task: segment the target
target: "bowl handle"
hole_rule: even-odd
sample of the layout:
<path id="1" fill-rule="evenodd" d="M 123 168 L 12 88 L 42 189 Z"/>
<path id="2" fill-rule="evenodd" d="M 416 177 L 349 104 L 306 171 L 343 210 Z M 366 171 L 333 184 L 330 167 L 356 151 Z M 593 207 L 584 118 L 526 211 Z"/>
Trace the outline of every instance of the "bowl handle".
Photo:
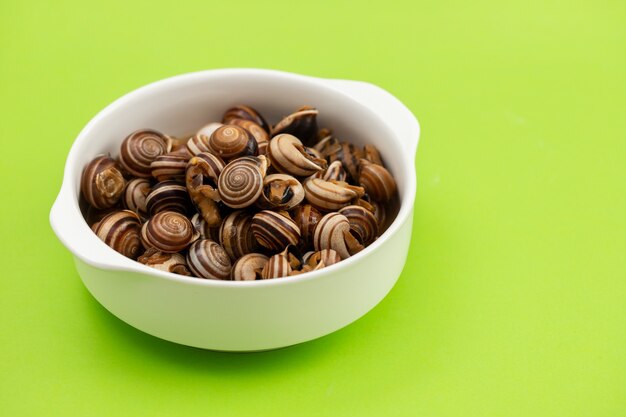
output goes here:
<path id="1" fill-rule="evenodd" d="M 324 79 L 328 84 L 350 96 L 370 108 L 385 119 L 403 142 L 409 152 L 414 156 L 417 148 L 420 132 L 420 127 L 416 118 L 413 114 L 402 102 L 385 90 L 375 85 L 366 82 L 358 81 L 335 79 Z"/>

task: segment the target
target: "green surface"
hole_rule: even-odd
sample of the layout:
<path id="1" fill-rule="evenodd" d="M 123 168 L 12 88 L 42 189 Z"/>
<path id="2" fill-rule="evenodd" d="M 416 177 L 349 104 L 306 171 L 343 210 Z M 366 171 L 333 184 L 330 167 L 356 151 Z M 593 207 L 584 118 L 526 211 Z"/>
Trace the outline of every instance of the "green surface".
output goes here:
<path id="1" fill-rule="evenodd" d="M 8 416 L 171 416 L 176 415 L 395 416 L 567 416 L 626 416 L 626 6 L 623 1 L 478 1 L 342 3 L 330 7 L 330 2 L 144 2 L 114 1 L 98 3 L 75 1 L 36 2 L 0 1 L 0 95 L 3 189 L 0 250 L 4 272 L 0 281 L 0 414 Z M 64 160 L 75 136 L 94 114 L 117 97 L 143 84 L 176 74 L 217 67 L 268 67 L 319 76 L 367 80 L 386 88 L 407 104 L 422 122 L 422 137 L 416 160 L 419 184 L 410 259 L 396 287 L 376 309 L 353 325 L 318 341 L 259 355 L 213 353 L 171 344 L 138 332 L 110 315 L 87 293 L 74 269 L 71 257 L 50 231 L 47 214 L 60 184 Z"/>

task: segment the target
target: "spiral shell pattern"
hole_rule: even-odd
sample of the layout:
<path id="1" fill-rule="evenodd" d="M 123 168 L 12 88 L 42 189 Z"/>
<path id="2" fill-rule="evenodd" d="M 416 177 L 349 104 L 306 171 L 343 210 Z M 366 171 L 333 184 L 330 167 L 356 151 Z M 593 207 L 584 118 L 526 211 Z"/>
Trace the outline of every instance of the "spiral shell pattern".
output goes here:
<path id="1" fill-rule="evenodd" d="M 348 219 L 343 215 L 335 212 L 326 214 L 320 221 L 315 229 L 314 238 L 314 248 L 319 251 L 325 249 L 332 249 L 337 252 L 342 259 L 345 259 L 364 248 L 350 232 L 350 224 Z"/>
<path id="2" fill-rule="evenodd" d="M 141 235 L 145 248 L 153 247 L 160 251 L 168 253 L 180 252 L 186 248 L 193 242 L 199 238 L 199 235 L 189 220 L 183 215 L 177 212 L 171 211 L 163 211 L 156 214 L 147 221 L 143 226 L 141 230 Z"/>
<path id="3" fill-rule="evenodd" d="M 148 179 L 142 178 L 136 178 L 129 181 L 126 186 L 124 193 L 123 202 L 126 209 L 136 212 L 141 218 L 148 218 L 148 212 L 146 202 L 147 197 L 151 191 L 151 185 Z"/>
<path id="4" fill-rule="evenodd" d="M 210 152 L 209 141 L 210 136 L 203 134 L 199 133 L 188 139 L 186 146 L 190 154 L 194 156 L 199 154 L 203 152 Z"/>
<path id="5" fill-rule="evenodd" d="M 257 206 L 267 209 L 284 210 L 289 210 L 295 207 L 303 201 L 305 194 L 302 184 L 295 178 L 286 174 L 272 174 L 265 177 L 263 183 L 263 190 L 257 201 Z"/>
<path id="6" fill-rule="evenodd" d="M 312 245 L 315 227 L 322 218 L 322 213 L 310 204 L 304 204 L 296 207 L 293 213 L 293 219 L 300 231 L 303 242 L 307 245 Z"/>
<path id="7" fill-rule="evenodd" d="M 303 106 L 295 112 L 287 116 L 278 122 L 274 127 L 272 131 L 272 137 L 281 134 L 291 134 L 298 138 L 305 144 L 309 146 L 313 145 L 317 137 L 318 131 L 317 118 L 319 111 L 312 107 L 308 106 Z"/>
<path id="8" fill-rule="evenodd" d="M 124 139 L 121 146 L 119 158 L 122 168 L 131 174 L 137 177 L 147 178 L 151 176 L 151 163 L 159 156 L 170 152 L 172 144 L 171 139 L 166 135 L 155 130 L 147 129 L 142 129 L 134 132 Z"/>
<path id="9" fill-rule="evenodd" d="M 208 143 L 209 151 L 227 161 L 243 156 L 257 155 L 258 151 L 257 143 L 251 133 L 241 127 L 233 125 L 224 125 L 217 128 L 210 137 Z"/>
<path id="10" fill-rule="evenodd" d="M 219 194 L 223 203 L 232 208 L 237 209 L 247 207 L 253 204 L 260 195 L 263 189 L 263 181 L 267 168 L 267 161 L 263 155 L 258 157 L 242 157 L 227 164 L 218 179 L 218 186 Z"/>
<path id="11" fill-rule="evenodd" d="M 252 121 L 258 125 L 267 132 L 269 133 L 270 129 L 268 124 L 259 112 L 249 106 L 242 105 L 238 105 L 229 109 L 225 112 L 223 116 L 222 123 L 226 124 L 230 123 L 234 119 L 243 119 Z"/>
<path id="12" fill-rule="evenodd" d="M 363 152 L 351 143 L 345 142 L 340 142 L 336 151 L 326 155 L 332 163 L 337 160 L 341 162 L 344 168 L 353 180 L 357 181 L 359 178 L 359 168 L 360 166 L 359 161 L 363 156 Z"/>
<path id="13" fill-rule="evenodd" d="M 156 184 L 146 198 L 145 204 L 149 215 L 152 216 L 160 212 L 167 211 L 175 211 L 184 214 L 190 210 L 191 202 L 185 186 L 181 183 L 176 181 L 169 180 L 167 181 L 163 181 Z"/>
<path id="14" fill-rule="evenodd" d="M 138 262 L 162 271 L 174 273 L 181 275 L 190 276 L 191 274 L 187 266 L 185 257 L 179 253 L 164 253 L 159 251 L 154 248 L 150 248 L 142 255 L 138 258 Z"/>
<path id="15" fill-rule="evenodd" d="M 190 247 L 187 256 L 187 264 L 195 276 L 207 279 L 229 280 L 232 266 L 231 261 L 224 249 L 217 242 L 207 239 L 195 241 Z"/>
<path id="16" fill-rule="evenodd" d="M 339 213 L 343 215 L 348 219 L 352 233 L 358 238 L 360 243 L 366 246 L 373 242 L 377 238 L 379 229 L 377 220 L 373 213 L 363 207 L 356 205 L 350 205 L 339 210 Z"/>
<path id="17" fill-rule="evenodd" d="M 264 155 L 267 153 L 267 149 L 269 142 L 269 135 L 261 126 L 254 122 L 249 120 L 237 118 L 229 121 L 229 124 L 238 126 L 243 128 L 249 132 L 253 136 L 257 143 L 258 155 Z"/>
<path id="18" fill-rule="evenodd" d="M 100 209 L 104 209 L 112 207 L 116 205 L 123 194 L 126 182 L 116 162 L 107 155 L 101 155 L 92 160 L 83 170 L 81 178 L 81 191 L 86 201 L 95 208 Z"/>
<path id="19" fill-rule="evenodd" d="M 344 182 L 334 181 L 328 181 L 318 178 L 311 177 L 304 181 L 303 185 L 305 192 L 305 197 L 308 202 L 317 208 L 323 211 L 332 211 L 351 204 L 351 203 L 364 195 L 364 189 L 361 187 L 352 186 Z"/>
<path id="20" fill-rule="evenodd" d="M 387 169 L 380 165 L 372 163 L 365 159 L 360 159 L 361 167 L 359 181 L 369 196 L 374 200 L 384 202 L 391 200 L 396 193 L 397 187 L 395 180 Z"/>
<path id="21" fill-rule="evenodd" d="M 289 174 L 295 176 L 309 176 L 326 168 L 327 164 L 326 160 L 318 158 L 308 153 L 300 140 L 294 136 L 289 134 L 280 134 L 271 138 L 268 149 L 268 156 L 273 167 L 281 173 Z"/>
<path id="22" fill-rule="evenodd" d="M 238 259 L 233 266 L 231 272 L 231 279 L 237 281 L 249 281 L 261 279 L 262 270 L 263 270 L 269 259 L 267 256 L 257 253 L 249 253 Z"/>
<path id="23" fill-rule="evenodd" d="M 258 244 L 251 231 L 252 219 L 252 215 L 244 210 L 239 210 L 232 213 L 225 218 L 219 230 L 219 241 L 224 249 L 233 260 L 235 260 L 246 254 L 254 252 L 258 249 Z"/>
<path id="24" fill-rule="evenodd" d="M 200 213 L 195 213 L 190 220 L 193 225 L 195 229 L 200 235 L 200 239 L 208 239 L 218 241 L 219 239 L 219 233 L 220 227 L 210 227 L 207 223 L 203 218 Z"/>
<path id="25" fill-rule="evenodd" d="M 267 210 L 263 210 L 253 216 L 251 228 L 252 232 L 258 243 L 264 247 L 274 251 L 278 251 L 282 250 L 289 245 L 296 245 L 300 238 L 300 231 L 294 221 L 289 218 L 275 212 Z"/>
<path id="26" fill-rule="evenodd" d="M 151 175 L 158 181 L 162 181 L 171 180 L 184 181 L 186 168 L 188 160 L 187 157 L 179 155 L 168 154 L 158 156 L 151 164 Z"/>
<path id="27" fill-rule="evenodd" d="M 93 231 L 103 242 L 116 251 L 129 258 L 135 259 L 140 255 L 143 250 L 141 242 L 140 232 L 141 226 L 139 217 L 135 212 L 128 210 L 121 210 L 112 213 L 106 216 L 93 226 Z"/>
<path id="28" fill-rule="evenodd" d="M 289 263 L 287 256 L 283 253 L 279 253 L 271 256 L 265 265 L 261 273 L 262 280 L 263 279 L 280 278 L 289 276 L 292 272 L 292 269 Z"/>

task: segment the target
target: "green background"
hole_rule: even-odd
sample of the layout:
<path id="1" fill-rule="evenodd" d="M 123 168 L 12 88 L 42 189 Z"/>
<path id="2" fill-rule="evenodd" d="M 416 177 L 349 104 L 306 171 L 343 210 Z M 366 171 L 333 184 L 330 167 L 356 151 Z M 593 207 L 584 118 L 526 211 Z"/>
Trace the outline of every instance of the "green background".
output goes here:
<path id="1" fill-rule="evenodd" d="M 10 416 L 214 415 L 365 416 L 626 416 L 626 7 L 623 1 L 579 1 L 305 2 L 111 1 L 102 3 L 77 1 L 34 2 L 0 1 L 1 176 L 4 180 L 0 223 L 3 272 L 0 281 L 0 414 Z M 171 344 L 136 331 L 109 314 L 87 293 L 74 269 L 71 256 L 52 234 L 47 215 L 61 182 L 64 161 L 74 138 L 91 117 L 115 98 L 146 83 L 184 72 L 221 67 L 266 67 L 319 76 L 366 80 L 389 90 L 410 107 L 423 125 L 417 159 L 418 183 L 413 240 L 408 261 L 396 288 L 370 314 L 347 328 L 316 341 L 278 351 L 256 354 L 215 353 Z"/>

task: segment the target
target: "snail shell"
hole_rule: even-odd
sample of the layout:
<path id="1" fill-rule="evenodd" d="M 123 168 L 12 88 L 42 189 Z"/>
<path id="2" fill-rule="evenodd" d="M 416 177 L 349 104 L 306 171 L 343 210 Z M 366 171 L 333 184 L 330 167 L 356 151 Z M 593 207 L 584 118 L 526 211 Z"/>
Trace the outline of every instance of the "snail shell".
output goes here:
<path id="1" fill-rule="evenodd" d="M 334 161 L 329 164 L 326 170 L 317 172 L 314 176 L 316 178 L 321 178 L 327 181 L 332 181 L 330 180 L 346 182 L 347 178 L 347 174 L 343 167 L 342 163 L 339 161 Z"/>
<path id="2" fill-rule="evenodd" d="M 319 178 L 309 177 L 303 184 L 306 200 L 317 208 L 324 211 L 332 211 L 351 204 L 351 203 L 364 195 L 364 189 L 361 187 L 353 186 L 345 182 L 331 180 L 327 181 Z"/>
<path id="3" fill-rule="evenodd" d="M 364 188 L 367 193 L 373 200 L 385 202 L 389 201 L 394 195 L 396 193 L 397 187 L 395 180 L 386 168 L 380 165 L 372 163 L 364 158 L 360 160 L 361 165 L 359 182 Z"/>
<path id="4" fill-rule="evenodd" d="M 265 265 L 262 271 L 261 275 L 262 279 L 280 278 L 289 276 L 292 272 L 292 268 L 289 262 L 287 254 L 287 247 L 283 252 L 271 256 Z"/>
<path id="5" fill-rule="evenodd" d="M 143 251 L 140 234 L 141 226 L 139 217 L 135 212 L 128 210 L 119 210 L 106 216 L 92 227 L 95 234 L 106 244 L 116 251 L 129 258 L 134 259 Z"/>
<path id="6" fill-rule="evenodd" d="M 171 253 L 182 251 L 199 238 L 199 234 L 194 228 L 190 221 L 183 215 L 177 212 L 171 211 L 163 211 L 156 214 L 147 221 L 143 226 L 141 230 L 141 235 L 145 248 L 153 247 L 162 252 Z"/>
<path id="7" fill-rule="evenodd" d="M 263 190 L 257 201 L 257 205 L 262 208 L 268 209 L 289 210 L 301 203 L 305 195 L 304 189 L 299 181 L 292 176 L 285 174 L 272 174 L 266 176 L 263 181 Z"/>
<path id="8" fill-rule="evenodd" d="M 330 153 L 325 154 L 329 159 L 332 162 L 337 160 L 341 162 L 344 168 L 353 180 L 358 180 L 359 172 L 359 160 L 363 155 L 362 151 L 349 142 L 341 142 L 336 150 Z"/>
<path id="9" fill-rule="evenodd" d="M 200 135 L 205 136 L 209 138 L 215 130 L 221 126 L 222 126 L 222 123 L 214 122 L 205 125 L 196 132 L 196 135 Z"/>
<path id="10" fill-rule="evenodd" d="M 151 172 L 153 177 L 158 181 L 173 180 L 184 181 L 186 167 L 189 158 L 181 155 L 168 154 L 158 156 L 151 164 Z"/>
<path id="11" fill-rule="evenodd" d="M 195 213 L 190 220 L 196 230 L 200 235 L 200 239 L 208 239 L 218 241 L 219 239 L 219 227 L 209 227 L 207 223 L 203 218 L 200 213 Z"/>
<path id="12" fill-rule="evenodd" d="M 303 106 L 293 113 L 280 120 L 272 129 L 272 137 L 281 134 L 291 134 L 298 138 L 305 144 L 308 146 L 313 145 L 317 137 L 318 131 L 317 118 L 319 111 L 313 107 L 307 106 Z"/>
<path id="13" fill-rule="evenodd" d="M 154 248 L 149 248 L 146 252 L 137 259 L 141 263 L 156 269 L 167 272 L 175 273 L 180 275 L 191 276 L 191 273 L 188 268 L 185 257 L 179 253 L 163 253 Z"/>
<path id="14" fill-rule="evenodd" d="M 258 155 L 264 155 L 267 153 L 267 149 L 269 142 L 269 135 L 261 126 L 254 122 L 250 120 L 237 118 L 229 120 L 229 124 L 238 126 L 243 128 L 249 132 L 253 136 L 257 143 Z"/>
<path id="15" fill-rule="evenodd" d="M 293 213 L 293 219 L 301 233 L 301 237 L 305 245 L 309 246 L 312 245 L 315 227 L 322 218 L 322 213 L 310 204 L 304 204 L 296 207 Z"/>
<path id="16" fill-rule="evenodd" d="M 279 172 L 296 176 L 309 176 L 326 168 L 327 165 L 326 160 L 315 157 L 309 154 L 298 138 L 289 134 L 280 134 L 271 138 L 268 148 L 268 156 L 273 167 Z"/>
<path id="17" fill-rule="evenodd" d="M 243 156 L 256 155 L 258 152 L 257 142 L 250 132 L 241 127 L 233 125 L 223 125 L 216 129 L 210 137 L 208 143 L 209 151 L 214 154 L 219 156 L 227 161 Z"/>
<path id="18" fill-rule="evenodd" d="M 119 158 L 122 168 L 135 177 L 147 178 L 151 176 L 151 163 L 159 156 L 170 152 L 172 145 L 172 140 L 166 135 L 155 130 L 147 129 L 143 129 L 134 132 L 124 139 L 121 146 Z"/>
<path id="19" fill-rule="evenodd" d="M 127 183 L 124 193 L 123 203 L 126 209 L 136 212 L 141 218 L 148 218 L 148 212 L 146 202 L 147 197 L 151 191 L 151 185 L 148 179 L 142 178 L 134 178 Z"/>
<path id="20" fill-rule="evenodd" d="M 202 133 L 197 133 L 197 134 L 188 139 L 186 146 L 190 154 L 194 156 L 199 154 L 203 152 L 209 152 L 212 150 L 209 146 L 209 141 L 210 135 L 200 134 Z"/>
<path id="21" fill-rule="evenodd" d="M 314 268 L 321 263 L 325 266 L 329 266 L 336 263 L 340 262 L 342 260 L 338 253 L 334 250 L 330 249 L 325 249 L 315 252 L 311 251 L 306 253 L 303 257 L 304 263 L 312 268 Z"/>
<path id="22" fill-rule="evenodd" d="M 379 151 L 374 145 L 369 144 L 364 146 L 364 158 L 373 163 L 376 164 L 383 166 L 382 158 Z"/>
<path id="23" fill-rule="evenodd" d="M 233 260 L 237 259 L 248 253 L 254 252 L 258 249 L 258 245 L 251 231 L 252 219 L 252 215 L 242 210 L 239 210 L 232 213 L 225 218 L 219 230 L 219 241 L 224 249 Z"/>
<path id="24" fill-rule="evenodd" d="M 191 199 L 209 227 L 215 227 L 220 225 L 221 219 L 217 203 L 220 199 L 219 193 L 215 187 L 219 176 L 224 168 L 224 162 L 218 157 L 210 153 L 203 152 L 190 159 L 187 166 L 186 173 L 186 188 Z"/>
<path id="25" fill-rule="evenodd" d="M 226 111 L 223 116 L 222 123 L 226 124 L 231 122 L 232 119 L 242 119 L 249 120 L 257 124 L 268 133 L 271 131 L 268 124 L 258 111 L 257 111 L 251 107 L 243 105 L 239 105 L 231 108 Z"/>
<path id="26" fill-rule="evenodd" d="M 238 209 L 252 205 L 261 194 L 263 187 L 263 182 L 268 165 L 265 156 L 254 157 L 249 156 L 239 158 L 228 163 L 220 175 L 218 181 L 218 186 L 219 194 L 223 203 L 232 208 Z"/>
<path id="27" fill-rule="evenodd" d="M 387 205 L 383 203 L 375 201 L 372 201 L 371 204 L 373 207 L 373 213 L 377 220 L 379 226 L 379 230 L 384 229 L 387 222 L 387 211 L 388 213 Z"/>
<path id="28" fill-rule="evenodd" d="M 176 181 L 168 180 L 156 184 L 146 198 L 145 204 L 149 215 L 152 216 L 160 212 L 167 211 L 175 211 L 183 214 L 188 212 L 191 206 L 191 202 L 186 187 L 181 183 Z"/>
<path id="29" fill-rule="evenodd" d="M 379 229 L 378 226 L 378 221 L 372 212 L 358 205 L 350 205 L 339 210 L 339 213 L 343 215 L 348 219 L 352 233 L 358 238 L 360 243 L 366 246 L 373 242 L 377 238 Z"/>
<path id="30" fill-rule="evenodd" d="M 325 249 L 332 249 L 337 252 L 342 259 L 345 259 L 364 248 L 350 232 L 350 225 L 349 220 L 343 215 L 335 212 L 326 214 L 320 221 L 315 229 L 314 238 L 314 248 L 318 251 Z"/>
<path id="31" fill-rule="evenodd" d="M 237 281 L 249 281 L 261 279 L 262 271 L 269 259 L 267 256 L 257 253 L 250 253 L 243 256 L 236 261 L 231 271 L 231 279 Z"/>
<path id="32" fill-rule="evenodd" d="M 300 231 L 294 221 L 285 216 L 275 212 L 267 210 L 264 210 L 257 213 L 253 216 L 251 228 L 252 232 L 258 243 L 264 247 L 274 251 L 282 250 L 289 245 L 296 245 L 300 238 Z"/>
<path id="33" fill-rule="evenodd" d="M 229 280 L 232 266 L 231 261 L 224 249 L 217 242 L 206 239 L 195 241 L 190 247 L 187 256 L 187 262 L 190 269 L 196 277 L 208 279 Z"/>
<path id="34" fill-rule="evenodd" d="M 121 171 L 115 161 L 107 155 L 101 155 L 92 160 L 83 170 L 81 178 L 81 191 L 87 202 L 95 208 L 100 209 L 110 208 L 116 205 L 123 194 L 126 183 Z"/>

